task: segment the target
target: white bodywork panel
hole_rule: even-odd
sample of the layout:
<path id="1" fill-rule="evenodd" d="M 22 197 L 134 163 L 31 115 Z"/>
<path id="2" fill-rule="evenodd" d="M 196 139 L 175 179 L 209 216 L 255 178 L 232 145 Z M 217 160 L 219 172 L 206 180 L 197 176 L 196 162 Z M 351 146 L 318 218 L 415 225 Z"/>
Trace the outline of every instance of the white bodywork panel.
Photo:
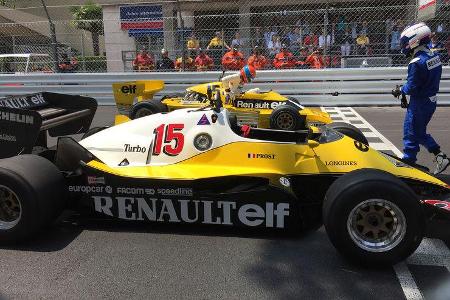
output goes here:
<path id="1" fill-rule="evenodd" d="M 220 147 L 227 144 L 240 141 L 251 142 L 261 142 L 257 140 L 248 139 L 241 137 L 233 132 L 230 127 L 228 117 L 228 112 L 223 108 L 219 114 L 210 109 L 200 110 L 187 109 L 181 109 L 165 114 L 156 114 L 141 118 L 115 126 L 106 129 L 86 138 L 79 143 L 107 165 L 117 167 L 126 159 L 129 163 L 128 166 L 161 165 L 173 164 L 185 160 L 201 153 L 193 144 L 194 139 L 198 134 L 207 133 L 212 137 L 212 145 L 209 150 Z M 158 156 L 152 154 L 155 143 L 155 128 L 164 124 L 167 131 L 167 125 L 172 124 L 183 124 L 183 129 L 175 132 L 183 133 L 184 138 L 184 144 L 179 154 L 172 156 L 167 154 L 162 151 Z M 167 136 L 167 132 L 163 136 L 163 142 L 162 147 L 168 145 L 172 147 L 176 147 L 176 141 L 172 140 L 165 143 L 164 140 Z M 201 118 L 204 122 L 205 114 L 209 125 L 199 125 Z M 217 116 L 217 121 L 213 124 L 212 119 L 213 114 Z"/>

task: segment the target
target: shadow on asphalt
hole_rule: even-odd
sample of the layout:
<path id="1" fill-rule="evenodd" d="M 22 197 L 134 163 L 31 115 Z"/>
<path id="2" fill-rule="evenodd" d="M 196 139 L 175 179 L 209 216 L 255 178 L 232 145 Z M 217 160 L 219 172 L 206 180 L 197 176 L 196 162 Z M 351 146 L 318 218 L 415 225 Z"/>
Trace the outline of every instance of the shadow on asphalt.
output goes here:
<path id="1" fill-rule="evenodd" d="M 298 295 L 304 295 L 309 299 L 404 299 L 404 296 L 394 272 L 391 267 L 380 269 L 369 269 L 357 266 L 346 261 L 338 254 L 329 241 L 323 228 L 317 232 L 305 235 L 300 242 L 291 240 L 269 240 L 261 247 L 260 254 L 261 260 L 256 264 L 248 266 L 244 271 L 245 275 L 264 288 L 269 292 L 276 295 L 280 299 L 298 299 Z"/>

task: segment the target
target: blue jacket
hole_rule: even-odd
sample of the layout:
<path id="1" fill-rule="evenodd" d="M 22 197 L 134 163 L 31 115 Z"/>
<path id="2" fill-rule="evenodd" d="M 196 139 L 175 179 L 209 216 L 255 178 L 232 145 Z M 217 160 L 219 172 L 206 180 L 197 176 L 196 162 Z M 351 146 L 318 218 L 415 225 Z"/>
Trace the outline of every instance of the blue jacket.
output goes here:
<path id="1" fill-rule="evenodd" d="M 442 66 L 439 55 L 433 53 L 429 51 L 418 51 L 415 56 L 408 65 L 408 73 L 407 82 L 401 89 L 402 93 L 411 96 L 411 101 L 414 102 L 418 100 L 430 100 L 434 102 L 433 100 L 428 98 L 435 96 L 438 92 L 442 71 Z"/>

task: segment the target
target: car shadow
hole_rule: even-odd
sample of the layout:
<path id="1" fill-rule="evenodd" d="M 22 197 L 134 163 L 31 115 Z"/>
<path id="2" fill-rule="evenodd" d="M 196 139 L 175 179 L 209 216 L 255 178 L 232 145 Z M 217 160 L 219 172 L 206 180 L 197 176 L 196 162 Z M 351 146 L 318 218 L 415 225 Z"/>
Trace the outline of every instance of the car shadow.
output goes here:
<path id="1" fill-rule="evenodd" d="M 330 242 L 323 228 L 318 231 L 307 234 L 300 240 L 269 240 L 263 244 L 260 251 L 258 263 L 249 265 L 244 270 L 244 275 L 279 299 L 314 299 L 403 299 L 404 295 L 392 267 L 366 268 L 352 264 L 339 255 Z"/>

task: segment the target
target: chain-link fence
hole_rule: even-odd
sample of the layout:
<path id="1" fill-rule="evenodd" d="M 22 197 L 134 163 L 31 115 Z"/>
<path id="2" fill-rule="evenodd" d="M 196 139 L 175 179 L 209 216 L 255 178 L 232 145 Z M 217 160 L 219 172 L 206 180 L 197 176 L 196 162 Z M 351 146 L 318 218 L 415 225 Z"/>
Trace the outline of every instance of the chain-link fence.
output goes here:
<path id="1" fill-rule="evenodd" d="M 216 0 L 163 1 L 113 0 L 100 0 L 95 4 L 86 4 L 82 1 L 66 1 L 65 5 L 57 5 L 58 1 L 46 0 L 51 24 L 42 7 L 42 0 L 15 1 L 11 0 L 0 1 L 0 72 L 44 71 L 51 72 L 107 72 L 169 70 L 230 70 L 237 69 L 249 62 L 259 69 L 314 68 L 382 67 L 406 65 L 406 59 L 400 53 L 399 37 L 403 29 L 417 21 L 418 8 L 431 9 L 434 16 L 426 22 L 435 33 L 431 47 L 447 64 L 450 47 L 450 0 L 409 0 L 403 1 L 386 0 L 368 1 L 316 0 L 242 1 Z M 14 59 L 19 55 L 28 54 L 35 59 L 30 61 L 26 69 L 21 62 L 29 58 Z"/>

